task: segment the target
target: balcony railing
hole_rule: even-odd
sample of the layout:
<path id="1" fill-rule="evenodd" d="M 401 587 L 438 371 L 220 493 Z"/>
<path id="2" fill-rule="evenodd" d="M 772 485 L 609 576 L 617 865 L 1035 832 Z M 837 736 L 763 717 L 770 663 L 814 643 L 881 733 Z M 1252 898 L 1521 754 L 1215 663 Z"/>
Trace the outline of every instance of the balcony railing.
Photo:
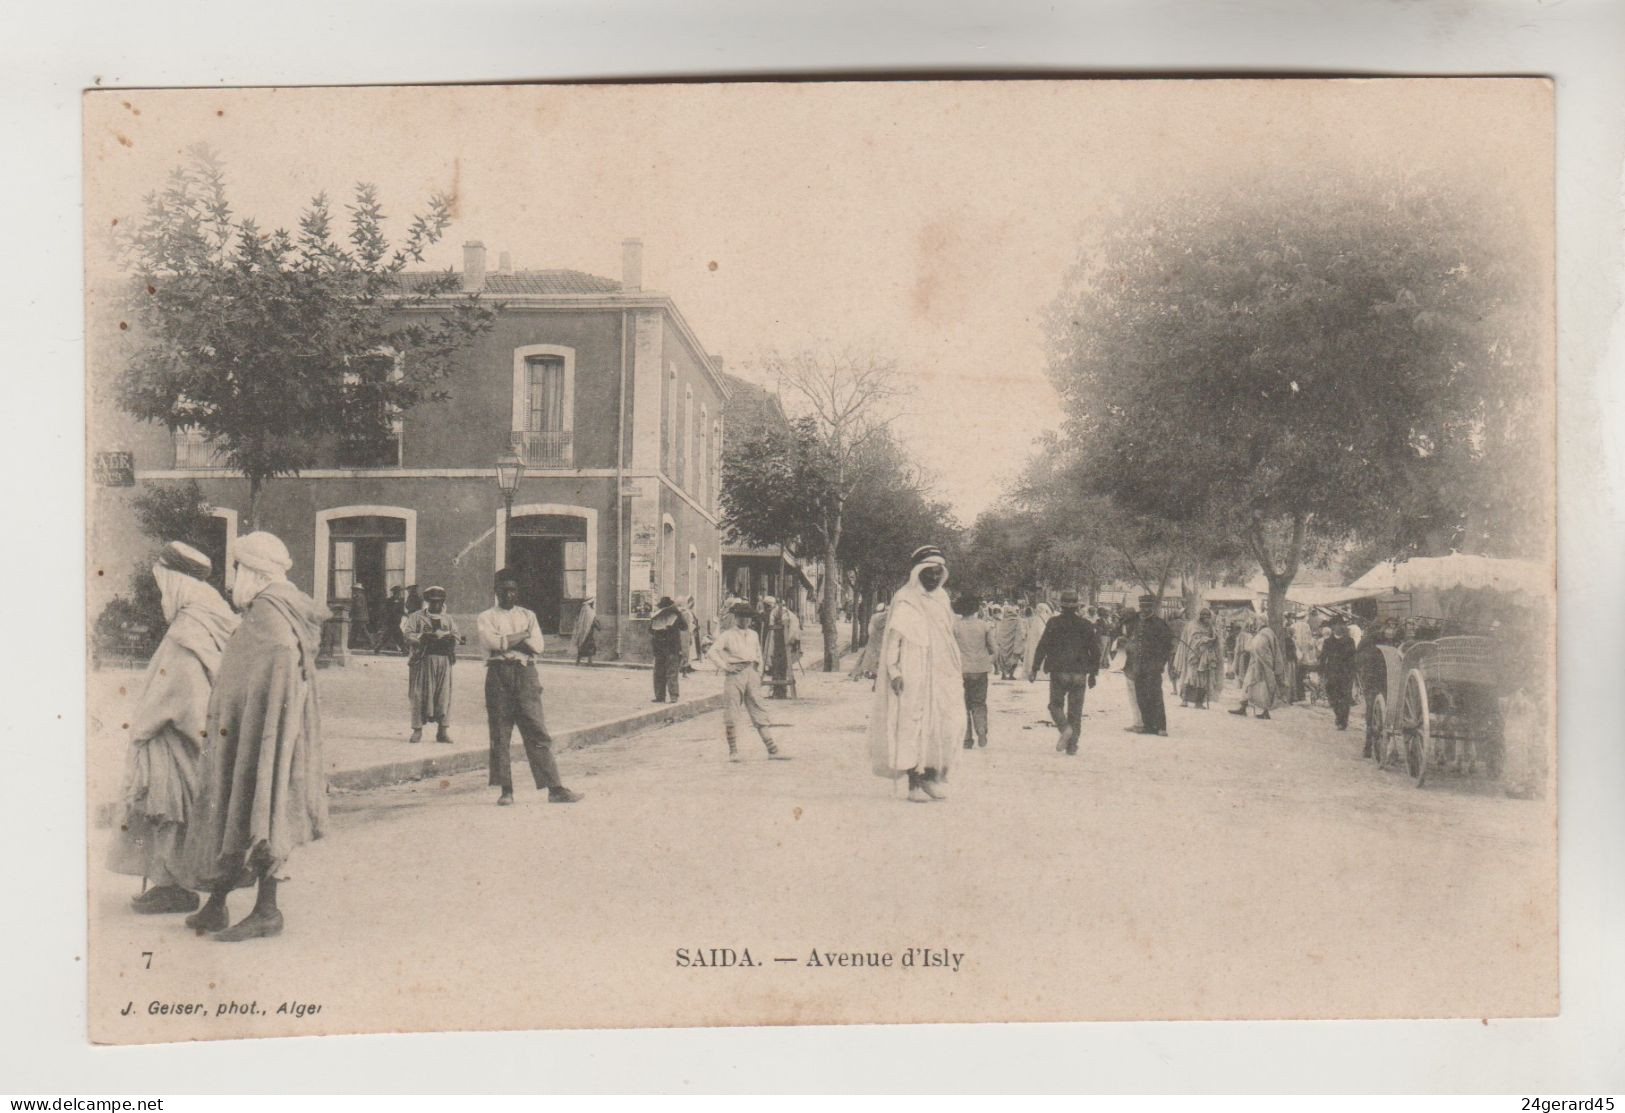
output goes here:
<path id="1" fill-rule="evenodd" d="M 178 469 L 217 469 L 226 467 L 227 463 L 220 453 L 197 432 L 187 429 L 173 432 L 174 458 L 174 467 Z"/>
<path id="2" fill-rule="evenodd" d="M 557 432 L 514 431 L 511 436 L 511 445 L 528 467 L 551 468 L 573 468 L 572 432 Z"/>

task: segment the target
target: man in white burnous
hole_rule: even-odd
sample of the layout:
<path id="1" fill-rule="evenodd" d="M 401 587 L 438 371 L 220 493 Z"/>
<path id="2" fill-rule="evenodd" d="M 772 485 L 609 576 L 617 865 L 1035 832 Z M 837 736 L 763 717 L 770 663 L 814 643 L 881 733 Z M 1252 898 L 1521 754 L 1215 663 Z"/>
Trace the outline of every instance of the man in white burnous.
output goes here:
<path id="1" fill-rule="evenodd" d="M 954 634 L 954 617 L 946 590 L 948 570 L 940 548 L 924 545 L 911 555 L 909 581 L 893 595 L 878 663 L 875 701 L 870 720 L 870 751 L 875 774 L 895 779 L 906 774 L 909 784 L 908 801 L 923 803 L 945 799 L 942 785 L 964 726 L 963 683 L 960 654 Z"/>

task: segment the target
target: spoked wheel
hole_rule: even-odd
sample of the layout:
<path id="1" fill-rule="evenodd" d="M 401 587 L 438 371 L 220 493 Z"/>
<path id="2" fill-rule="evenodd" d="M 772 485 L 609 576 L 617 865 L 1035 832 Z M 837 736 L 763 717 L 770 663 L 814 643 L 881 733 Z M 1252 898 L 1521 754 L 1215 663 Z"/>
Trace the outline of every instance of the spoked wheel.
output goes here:
<path id="1" fill-rule="evenodd" d="M 1366 726 L 1367 732 L 1371 735 L 1372 757 L 1379 769 L 1385 769 L 1389 764 L 1387 721 L 1387 705 L 1385 695 L 1380 693 L 1373 698 L 1371 719 Z"/>
<path id="2" fill-rule="evenodd" d="M 1414 669 L 1407 675 L 1401 708 L 1400 726 L 1408 772 L 1419 788 L 1424 786 L 1430 762 L 1433 756 L 1429 720 L 1428 696 L 1424 679 L 1420 671 Z"/>

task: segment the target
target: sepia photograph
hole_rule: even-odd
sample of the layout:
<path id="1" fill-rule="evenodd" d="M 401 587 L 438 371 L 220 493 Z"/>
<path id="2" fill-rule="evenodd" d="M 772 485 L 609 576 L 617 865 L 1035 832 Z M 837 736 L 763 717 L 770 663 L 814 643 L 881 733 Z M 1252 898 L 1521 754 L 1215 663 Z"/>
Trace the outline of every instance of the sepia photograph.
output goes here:
<path id="1" fill-rule="evenodd" d="M 1428 78 L 914 80 L 90 90 L 84 96 L 87 1033 L 94 1044 L 494 1030 L 1165 1020 L 1499 1019 L 1559 1015 L 1554 84 L 1540 77 Z"/>

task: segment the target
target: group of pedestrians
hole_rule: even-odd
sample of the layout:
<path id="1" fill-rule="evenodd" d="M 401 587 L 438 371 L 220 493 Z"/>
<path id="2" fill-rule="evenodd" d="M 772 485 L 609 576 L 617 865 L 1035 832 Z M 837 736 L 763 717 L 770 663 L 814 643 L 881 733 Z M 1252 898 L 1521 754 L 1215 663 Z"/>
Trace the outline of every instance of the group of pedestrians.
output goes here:
<path id="1" fill-rule="evenodd" d="M 351 586 L 348 612 L 350 619 L 348 646 L 353 649 L 366 649 L 375 653 L 393 653 L 410 656 L 411 648 L 402 628 L 405 619 L 423 609 L 429 588 L 421 593 L 417 584 L 391 586 L 383 598 L 373 599 L 363 581 L 357 580 Z"/>
<path id="2" fill-rule="evenodd" d="M 326 783 L 315 681 L 316 658 L 325 612 L 286 579 L 291 560 L 281 540 L 266 532 L 251 532 L 234 545 L 233 609 L 207 581 L 213 569 L 208 556 L 181 542 L 166 543 L 152 571 L 161 593 L 168 629 L 150 664 L 131 724 L 118 825 L 109 866 L 153 883 L 131 902 L 138 914 L 187 913 L 186 927 L 227 943 L 279 934 L 284 926 L 277 898 L 278 877 L 294 848 L 322 835 L 327 819 Z M 256 888 L 254 909 L 233 925 L 226 902 L 235 889 Z"/>
<path id="3" fill-rule="evenodd" d="M 187 913 L 186 927 L 225 943 L 272 936 L 284 930 L 277 883 L 293 849 L 322 835 L 327 820 L 326 778 L 315 673 L 326 611 L 286 579 L 292 562 L 284 543 L 272 534 L 253 531 L 233 546 L 232 606 L 207 582 L 214 568 L 208 556 L 180 541 L 165 544 L 152 570 L 169 626 L 150 663 L 132 720 L 110 868 L 145 880 L 131 907 L 142 914 Z M 535 614 L 519 605 L 517 579 L 506 571 L 496 574 L 496 603 L 475 621 L 486 669 L 485 694 L 490 732 L 489 779 L 502 806 L 514 802 L 508 743 L 518 728 L 535 783 L 557 804 L 581 800 L 560 779 L 545 721 L 535 662 L 544 645 Z M 446 593 L 433 586 L 399 626 L 410 649 L 409 690 L 415 743 L 427 722 L 437 722 L 439 742 L 450 742 L 451 672 L 462 637 L 445 609 Z M 232 924 L 226 903 L 232 891 L 255 887 L 255 905 L 247 916 Z"/>

